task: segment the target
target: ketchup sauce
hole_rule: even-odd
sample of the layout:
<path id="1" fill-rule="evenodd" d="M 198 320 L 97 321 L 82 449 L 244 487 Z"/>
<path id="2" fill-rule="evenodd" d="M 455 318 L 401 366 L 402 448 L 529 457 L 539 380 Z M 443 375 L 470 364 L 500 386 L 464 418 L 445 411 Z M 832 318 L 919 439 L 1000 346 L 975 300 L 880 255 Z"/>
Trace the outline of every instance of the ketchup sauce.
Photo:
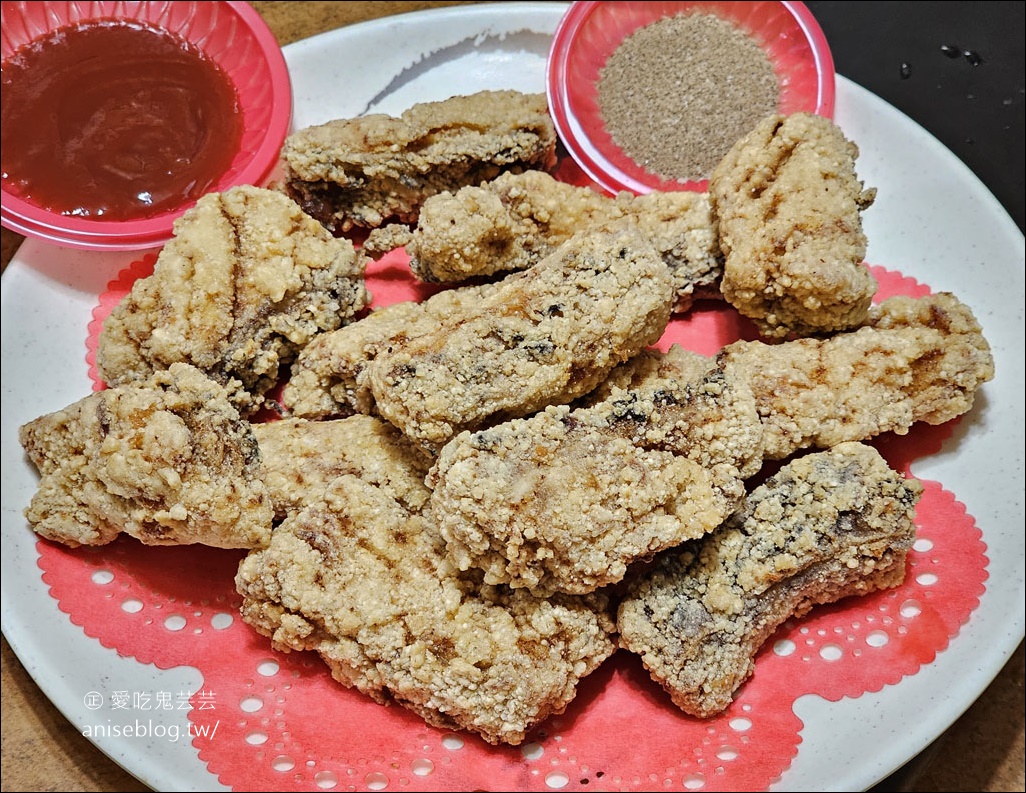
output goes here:
<path id="1" fill-rule="evenodd" d="M 169 211 L 208 192 L 231 165 L 242 135 L 242 115 L 233 83 L 217 64 L 193 45 L 169 32 L 137 22 L 95 20 L 59 29 L 26 45 L 2 64 L 2 116 L 0 120 L 2 175 L 8 189 L 33 204 L 61 214 L 101 220 L 126 220 L 146 218 Z"/>

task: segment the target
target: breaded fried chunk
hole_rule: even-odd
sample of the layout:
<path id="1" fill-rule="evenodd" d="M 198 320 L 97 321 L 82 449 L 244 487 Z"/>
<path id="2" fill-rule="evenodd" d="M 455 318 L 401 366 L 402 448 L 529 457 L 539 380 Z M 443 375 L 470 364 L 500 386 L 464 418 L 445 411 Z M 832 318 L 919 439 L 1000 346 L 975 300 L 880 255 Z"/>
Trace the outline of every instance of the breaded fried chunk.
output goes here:
<path id="1" fill-rule="evenodd" d="M 315 334 L 334 330 L 352 320 L 369 301 L 364 284 L 364 260 L 358 257 L 351 242 L 333 237 L 289 199 L 276 191 L 241 185 L 221 193 L 207 194 L 175 223 L 174 237 L 162 248 L 151 276 L 138 280 L 106 320 L 98 341 L 97 368 L 107 385 L 122 385 L 140 381 L 176 362 L 190 363 L 227 388 L 231 399 L 245 417 L 255 413 L 295 356 Z"/>
<path id="2" fill-rule="evenodd" d="M 334 233 L 346 232 L 354 227 L 375 228 L 390 220 L 406 223 L 416 222 L 423 201 L 437 193 L 487 181 L 504 172 L 530 169 L 549 170 L 556 165 L 556 136 L 544 95 L 507 90 L 482 92 L 414 105 L 397 117 L 380 114 L 338 120 L 296 131 L 285 140 L 282 156 L 285 171 L 283 189 L 308 213 Z"/>
<path id="3" fill-rule="evenodd" d="M 24 514 L 35 531 L 43 537 L 71 546 L 108 544 L 122 531 L 149 545 L 203 544 L 223 548 L 256 548 L 265 546 L 270 538 L 273 510 L 262 476 L 259 450 L 249 423 L 241 418 L 222 387 L 191 365 L 177 363 L 142 382 L 96 392 L 62 410 L 39 417 L 19 428 L 19 441 L 41 475 L 39 487 Z"/>
<path id="4" fill-rule="evenodd" d="M 742 508 L 714 533 L 662 554 L 652 568 L 629 582 L 629 593 L 620 604 L 617 621 L 621 646 L 641 656 L 645 667 L 682 710 L 697 717 L 710 717 L 729 707 L 738 688 L 754 673 L 756 652 L 784 621 L 807 614 L 814 606 L 899 585 L 904 580 L 906 556 L 915 538 L 914 512 L 923 488 L 916 479 L 906 480 L 890 469 L 876 450 L 861 443 L 847 443 L 794 460 L 749 494 Z"/>
<path id="5" fill-rule="evenodd" d="M 475 277 L 530 268 L 578 231 L 627 219 L 634 221 L 669 267 L 676 286 L 676 311 L 686 311 L 696 297 L 719 297 L 719 280 L 722 268 L 718 237 L 707 194 L 694 191 L 655 192 L 640 196 L 625 192 L 611 198 L 592 189 L 561 182 L 546 172 L 533 170 L 517 174 L 505 173 L 491 181 L 433 195 L 424 202 L 416 227 L 404 235 L 395 225 L 373 231 L 363 249 L 378 252 L 405 245 L 413 273 L 424 282 L 460 282 Z"/>
<path id="6" fill-rule="evenodd" d="M 914 372 L 910 386 L 904 392 L 906 399 L 910 401 L 913 420 L 936 425 L 944 423 L 971 410 L 977 391 L 982 384 L 993 379 L 995 373 L 993 356 L 981 326 L 970 308 L 951 292 L 941 292 L 925 298 L 897 296 L 888 299 L 873 307 L 866 324 L 880 332 L 899 332 L 916 340 L 920 346 L 918 351 L 908 351 L 909 365 Z"/>
<path id="7" fill-rule="evenodd" d="M 874 309 L 872 325 L 825 339 L 799 339 L 774 345 L 740 341 L 726 347 L 703 378 L 693 381 L 700 363 L 691 356 L 675 354 L 654 365 L 646 353 L 631 391 L 611 387 L 608 399 L 588 407 L 550 409 L 529 418 L 461 435 L 443 449 L 428 476 L 436 517 L 455 560 L 462 568 L 483 568 L 489 581 L 529 588 L 538 595 L 552 590 L 578 593 L 619 580 L 631 562 L 715 528 L 737 505 L 740 481 L 756 473 L 764 460 L 783 459 L 803 449 L 866 440 L 884 432 L 906 433 L 915 421 L 941 423 L 970 410 L 978 387 L 993 377 L 993 360 L 988 346 L 970 310 L 948 293 L 918 299 L 893 298 Z"/>
<path id="8" fill-rule="evenodd" d="M 620 230 L 588 231 L 574 237 L 533 268 L 506 277 L 494 288 L 481 293 L 481 299 L 444 314 L 431 309 L 424 325 L 384 344 L 370 345 L 371 359 L 362 364 L 354 391 L 373 396 L 374 410 L 399 428 L 425 450 L 433 453 L 458 433 L 531 413 L 550 405 L 570 402 L 593 388 L 615 367 L 658 339 L 669 320 L 673 287 L 667 268 L 648 242 L 630 226 Z M 285 406 L 294 404 L 292 395 L 286 390 Z"/>
<path id="9" fill-rule="evenodd" d="M 283 403 L 292 415 L 313 419 L 350 415 L 355 412 L 370 414 L 375 413 L 374 396 L 363 374 L 366 366 L 379 352 L 397 348 L 415 336 L 439 330 L 444 317 L 470 311 L 498 287 L 490 283 L 444 290 L 421 302 L 406 301 L 379 308 L 359 320 L 336 331 L 319 335 L 306 346 L 293 365 L 291 378 L 283 390 Z"/>
<path id="10" fill-rule="evenodd" d="M 535 267 L 506 277 L 499 288 L 467 311 L 446 316 L 437 330 L 411 337 L 406 343 L 384 350 L 368 363 L 364 373 L 378 412 L 424 448 L 435 451 L 462 430 L 471 430 L 508 418 L 524 416 L 552 404 L 567 403 L 593 389 L 611 369 L 661 337 L 670 316 L 673 286 L 666 266 L 645 239 L 629 228 L 621 231 L 584 232 L 572 238 Z"/>
<path id="11" fill-rule="evenodd" d="M 856 328 L 864 322 L 877 286 L 863 261 L 867 245 L 860 214 L 875 200 L 875 189 L 865 189 L 854 172 L 858 149 L 831 120 L 809 113 L 767 117 L 731 148 L 710 177 L 709 192 L 719 229 L 720 246 L 725 257 L 721 290 L 727 301 L 755 323 L 765 337 L 805 336 Z"/>
<path id="12" fill-rule="evenodd" d="M 630 563 L 713 530 L 734 511 L 743 495 L 743 476 L 758 471 L 761 427 L 750 392 L 743 383 L 731 383 L 720 369 L 708 369 L 695 383 L 654 379 L 637 391 L 614 391 L 610 399 L 588 408 L 553 407 L 526 419 L 512 421 L 474 433 L 463 433 L 443 448 L 428 478 L 433 508 L 453 559 L 462 569 L 481 568 L 488 583 L 506 583 L 541 596 L 557 591 L 582 594 L 621 580 Z"/>
<path id="13" fill-rule="evenodd" d="M 407 440 L 395 427 L 376 417 L 355 415 L 343 419 L 320 421 L 290 418 L 252 425 L 263 463 L 263 477 L 279 519 L 299 511 L 320 497 L 330 482 L 344 474 L 351 474 L 382 489 L 410 511 L 417 512 L 427 503 L 430 494 L 423 482 L 431 461 Z"/>
<path id="14" fill-rule="evenodd" d="M 587 601 L 566 596 L 546 600 L 482 584 L 452 568 L 429 510 L 412 514 L 385 489 L 348 473 L 333 481 L 320 498 L 276 528 L 269 548 L 251 553 L 240 565 L 235 584 L 243 597 L 242 618 L 282 651 L 313 650 L 320 654 L 339 683 L 355 688 L 380 703 L 397 702 L 437 727 L 475 732 L 491 744 L 520 744 L 530 729 L 549 716 L 562 712 L 575 695 L 578 683 L 616 649 L 604 598 Z"/>
<path id="15" fill-rule="evenodd" d="M 806 447 L 828 448 L 844 441 L 865 440 L 888 431 L 904 435 L 917 420 L 939 425 L 970 410 L 979 386 L 995 376 L 991 350 L 971 309 L 948 292 L 921 298 L 893 297 L 873 307 L 865 328 L 824 339 L 797 339 L 772 346 L 756 341 L 729 344 L 720 355 L 722 365 L 736 371 L 738 377 L 747 381 L 755 396 L 763 426 L 763 453 L 767 459 L 782 459 Z"/>

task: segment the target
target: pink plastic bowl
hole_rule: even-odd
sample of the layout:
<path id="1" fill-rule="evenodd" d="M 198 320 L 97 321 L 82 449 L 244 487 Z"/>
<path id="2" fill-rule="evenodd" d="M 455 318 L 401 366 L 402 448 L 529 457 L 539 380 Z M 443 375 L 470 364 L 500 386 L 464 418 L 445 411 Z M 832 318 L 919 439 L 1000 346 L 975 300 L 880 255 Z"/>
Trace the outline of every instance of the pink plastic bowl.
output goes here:
<path id="1" fill-rule="evenodd" d="M 220 191 L 237 184 L 261 184 L 275 168 L 292 116 L 292 89 L 284 57 L 276 38 L 255 9 L 245 2 L 2 2 L 2 60 L 8 59 L 19 47 L 58 28 L 93 19 L 133 19 L 159 27 L 190 41 L 215 61 L 234 82 L 243 114 L 243 132 L 239 151 L 213 191 Z M 63 215 L 42 209 L 13 195 L 5 188 L 2 193 L 2 225 L 19 233 L 69 247 L 96 250 L 140 249 L 159 245 L 171 238 L 173 222 L 195 202 L 191 201 L 174 210 L 145 219 L 122 221 L 103 221 Z"/>
<path id="2" fill-rule="evenodd" d="M 693 182 L 665 181 L 636 164 L 614 142 L 604 125 L 597 98 L 597 84 L 602 67 L 624 39 L 636 30 L 662 18 L 691 11 L 713 13 L 743 29 L 764 48 L 778 76 L 781 87 L 779 111 L 784 114 L 805 111 L 832 118 L 836 85 L 833 60 L 823 32 L 807 7 L 802 2 L 574 2 L 563 17 L 555 33 L 547 64 L 547 95 L 556 130 L 569 153 L 588 176 L 612 194 L 624 190 L 640 194 L 656 190 L 706 190 L 707 180 Z"/>

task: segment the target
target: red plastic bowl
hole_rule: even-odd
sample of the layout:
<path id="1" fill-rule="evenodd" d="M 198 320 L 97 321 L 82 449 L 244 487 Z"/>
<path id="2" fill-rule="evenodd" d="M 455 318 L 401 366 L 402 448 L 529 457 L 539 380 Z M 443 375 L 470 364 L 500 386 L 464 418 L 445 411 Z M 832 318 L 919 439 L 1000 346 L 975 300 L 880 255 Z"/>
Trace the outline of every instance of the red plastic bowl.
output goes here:
<path id="1" fill-rule="evenodd" d="M 212 191 L 220 191 L 237 184 L 262 184 L 274 170 L 292 119 L 292 87 L 284 58 L 277 39 L 254 8 L 246 2 L 93 2 L 85 3 L 3 2 L 0 10 L 2 17 L 1 59 L 6 60 L 21 46 L 58 28 L 92 19 L 132 19 L 165 29 L 194 44 L 217 63 L 235 84 L 243 116 L 243 130 L 240 148 L 229 167 Z M 69 247 L 93 250 L 140 249 L 159 245 L 171 238 L 174 221 L 196 201 L 190 201 L 173 210 L 146 219 L 119 221 L 106 221 L 63 215 L 42 209 L 2 189 L 2 224 L 19 233 Z"/>
<path id="2" fill-rule="evenodd" d="M 625 38 L 636 30 L 663 18 L 692 10 L 715 14 L 743 29 L 765 49 L 781 85 L 779 112 L 786 114 L 807 110 L 832 119 L 835 93 L 835 76 L 832 56 L 824 34 L 808 8 L 802 2 L 574 2 L 556 29 L 547 64 L 547 98 L 556 129 L 568 152 L 588 176 L 612 194 L 624 190 L 640 194 L 656 190 L 706 190 L 708 181 L 665 181 L 641 167 L 622 151 L 606 130 L 597 100 L 597 85 L 601 68 Z"/>

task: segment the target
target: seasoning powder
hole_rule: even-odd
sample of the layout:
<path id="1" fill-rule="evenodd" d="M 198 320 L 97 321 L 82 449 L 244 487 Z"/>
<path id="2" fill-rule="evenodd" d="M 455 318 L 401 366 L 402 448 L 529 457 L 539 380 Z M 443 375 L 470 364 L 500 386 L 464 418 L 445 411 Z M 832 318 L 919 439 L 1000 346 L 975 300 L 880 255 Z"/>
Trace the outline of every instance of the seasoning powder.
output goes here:
<path id="1" fill-rule="evenodd" d="M 769 57 L 753 38 L 730 22 L 708 13 L 693 13 L 664 18 L 638 29 L 621 43 L 601 69 L 597 86 L 599 105 L 609 134 L 626 155 L 642 167 L 670 182 L 706 179 L 731 146 L 766 116 L 778 111 L 780 87 Z"/>

